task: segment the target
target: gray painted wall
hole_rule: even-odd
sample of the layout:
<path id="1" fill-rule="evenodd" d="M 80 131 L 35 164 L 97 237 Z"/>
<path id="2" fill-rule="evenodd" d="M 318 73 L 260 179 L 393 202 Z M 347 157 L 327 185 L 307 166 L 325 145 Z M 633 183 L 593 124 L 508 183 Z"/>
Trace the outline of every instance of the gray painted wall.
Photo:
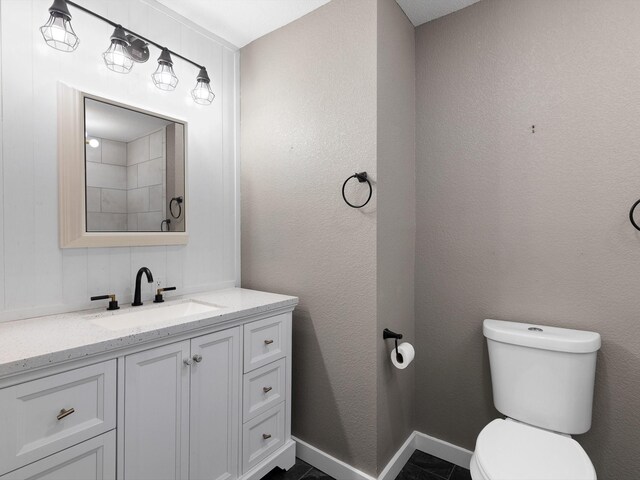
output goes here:
<path id="1" fill-rule="evenodd" d="M 336 0 L 293 23 L 250 44 L 241 50 L 242 218 L 243 287 L 273 290 L 299 295 L 301 302 L 294 315 L 294 379 L 293 432 L 297 437 L 362 470 L 376 476 L 413 430 L 415 390 L 414 367 L 401 371 L 390 368 L 391 342 L 383 342 L 381 332 L 386 327 L 402 332 L 412 342 L 414 324 L 415 179 L 415 30 L 394 0 Z M 365 169 L 375 184 L 372 202 L 360 211 L 349 208 L 342 200 L 340 190 L 345 177 Z M 359 204 L 369 190 L 354 180 L 348 185 L 348 198 Z M 384 177 L 378 184 L 377 173 L 384 172 Z"/>
<path id="2" fill-rule="evenodd" d="M 242 286 L 300 296 L 300 304 L 293 314 L 293 433 L 299 438 L 364 471 L 375 473 L 376 465 L 376 298 L 376 194 L 367 207 L 357 211 L 344 204 L 340 191 L 344 179 L 355 172 L 365 170 L 376 180 L 376 7 L 368 0 L 335 0 L 304 17 L 249 44 L 241 50 L 242 252 Z M 354 202 L 358 200 L 358 191 L 350 191 Z"/>
<path id="3" fill-rule="evenodd" d="M 415 185 L 415 30 L 395 0 L 378 0 L 377 35 L 378 60 L 377 71 L 377 149 L 378 171 L 377 196 L 377 320 L 378 379 L 377 396 L 378 471 L 381 471 L 414 429 L 415 370 L 413 365 L 402 371 L 393 368 L 389 360 L 393 342 L 381 340 L 381 332 L 386 327 L 403 334 L 406 341 L 414 343 Z"/>
<path id="4" fill-rule="evenodd" d="M 619 0 L 543 1 L 487 0 L 417 28 L 417 187 L 416 342 L 423 350 L 417 357 L 417 430 L 472 449 L 478 432 L 498 414 L 493 408 L 487 354 L 480 323 L 485 318 L 507 319 L 599 331 L 604 339 L 598 365 L 593 424 L 591 432 L 577 437 L 595 464 L 600 479 L 635 479 L 640 469 L 640 321 L 640 235 L 627 221 L 628 208 L 640 195 L 640 34 L 640 2 Z"/>

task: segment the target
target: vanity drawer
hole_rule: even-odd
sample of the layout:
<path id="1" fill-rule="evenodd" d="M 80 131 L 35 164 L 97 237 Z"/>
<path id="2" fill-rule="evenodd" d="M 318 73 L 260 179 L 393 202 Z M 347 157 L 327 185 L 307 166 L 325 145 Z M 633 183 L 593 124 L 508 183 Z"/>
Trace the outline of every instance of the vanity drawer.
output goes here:
<path id="1" fill-rule="evenodd" d="M 259 415 L 278 403 L 284 401 L 286 385 L 286 367 L 285 359 L 279 360 L 244 375 L 243 396 L 243 421 L 245 422 Z"/>
<path id="2" fill-rule="evenodd" d="M 0 475 L 47 456 L 115 428 L 116 422 L 116 359 L 89 366 L 17 385 L 0 390 L 0 433 Z"/>
<path id="3" fill-rule="evenodd" d="M 286 326 L 287 315 L 285 314 L 249 323 L 244 326 L 244 371 L 245 373 L 284 357 L 286 353 Z"/>
<path id="4" fill-rule="evenodd" d="M 284 444 L 285 404 L 280 402 L 280 404 L 253 419 L 244 425 L 243 430 L 243 472 L 245 473 Z"/>
<path id="5" fill-rule="evenodd" d="M 114 430 L 104 434 L 30 464 L 0 477 L 0 480 L 58 480 L 62 479 L 103 480 L 116 480 L 116 435 Z"/>

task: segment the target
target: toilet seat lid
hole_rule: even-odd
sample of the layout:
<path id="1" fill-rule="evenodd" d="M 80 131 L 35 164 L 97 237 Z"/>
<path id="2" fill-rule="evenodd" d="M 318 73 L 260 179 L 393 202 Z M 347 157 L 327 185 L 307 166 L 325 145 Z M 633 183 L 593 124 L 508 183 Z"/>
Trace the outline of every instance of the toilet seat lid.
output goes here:
<path id="1" fill-rule="evenodd" d="M 477 439 L 475 455 L 478 466 L 486 478 L 492 480 L 596 480 L 595 470 L 587 454 L 577 442 L 571 438 L 511 420 L 496 419 L 488 424 L 481 432 Z"/>

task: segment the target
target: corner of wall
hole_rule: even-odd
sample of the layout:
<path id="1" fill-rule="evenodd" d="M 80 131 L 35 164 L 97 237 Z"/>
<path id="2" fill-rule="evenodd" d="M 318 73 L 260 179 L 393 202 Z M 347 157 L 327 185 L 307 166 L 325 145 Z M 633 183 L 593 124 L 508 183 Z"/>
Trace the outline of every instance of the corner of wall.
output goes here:
<path id="1" fill-rule="evenodd" d="M 415 364 L 403 370 L 392 368 L 389 356 L 394 343 L 382 340 L 382 329 L 388 328 L 403 334 L 403 341 L 414 342 L 415 320 L 414 306 L 415 228 L 415 37 L 413 26 L 395 0 L 377 0 L 377 146 L 378 182 L 377 267 L 377 315 L 376 347 L 378 355 L 377 376 L 377 430 L 378 434 L 377 455 L 377 473 L 381 471 L 413 432 L 415 408 Z"/>

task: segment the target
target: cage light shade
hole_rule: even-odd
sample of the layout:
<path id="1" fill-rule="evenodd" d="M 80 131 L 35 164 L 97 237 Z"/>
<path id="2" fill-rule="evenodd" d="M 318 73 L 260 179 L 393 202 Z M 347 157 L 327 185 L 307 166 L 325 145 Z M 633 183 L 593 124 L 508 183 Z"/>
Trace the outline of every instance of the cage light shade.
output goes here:
<path id="1" fill-rule="evenodd" d="M 197 82 L 195 88 L 191 92 L 192 97 L 195 103 L 203 105 L 210 105 L 215 97 L 215 96 L 211 89 L 210 84 L 210 80 L 207 73 L 205 68 L 202 67 L 199 73 L 197 78 Z"/>
<path id="2" fill-rule="evenodd" d="M 173 70 L 173 63 L 169 51 L 165 48 L 158 59 L 158 66 L 156 70 L 152 75 L 152 79 L 157 88 L 166 91 L 173 91 L 178 83 L 178 79 Z"/>
<path id="3" fill-rule="evenodd" d="M 45 41 L 50 47 L 65 52 L 71 52 L 75 50 L 79 44 L 79 39 L 73 30 L 71 23 L 71 15 L 64 0 L 55 0 L 49 9 L 50 17 L 46 24 L 39 28 Z"/>
<path id="4" fill-rule="evenodd" d="M 127 50 L 129 43 L 126 37 L 125 31 L 119 26 L 115 28 L 115 30 L 111 37 L 111 43 L 107 51 L 103 52 L 103 57 L 106 67 L 117 73 L 129 73 L 133 66 L 133 60 Z"/>

